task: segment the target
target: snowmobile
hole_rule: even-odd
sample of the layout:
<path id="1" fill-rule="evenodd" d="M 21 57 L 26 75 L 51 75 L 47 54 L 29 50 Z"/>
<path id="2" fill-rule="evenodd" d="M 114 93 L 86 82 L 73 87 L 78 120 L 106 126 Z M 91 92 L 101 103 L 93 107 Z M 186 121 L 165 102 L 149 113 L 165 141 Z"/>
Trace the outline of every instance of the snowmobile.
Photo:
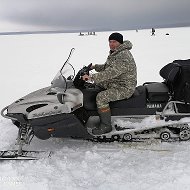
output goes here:
<path id="1" fill-rule="evenodd" d="M 100 123 L 96 105 L 96 95 L 104 89 L 100 86 L 88 81 L 84 81 L 80 78 L 85 74 L 89 74 L 91 65 L 85 66 L 75 75 L 75 71 L 70 61 L 71 56 L 74 50 L 74 47 L 70 52 L 69 56 L 49 86 L 38 90 L 27 95 L 17 100 L 10 105 L 1 110 L 1 116 L 12 120 L 13 124 L 18 127 L 18 136 L 16 142 L 18 149 L 17 151 L 0 151 L 0 159 L 12 159 L 20 157 L 24 157 L 30 159 L 36 158 L 27 156 L 27 151 L 23 151 L 23 146 L 30 143 L 34 137 L 45 140 L 51 137 L 62 138 L 77 138 L 101 142 L 105 142 L 120 141 L 124 142 L 133 141 L 144 141 L 151 138 L 160 139 L 163 141 L 186 140 L 190 140 L 190 79 L 189 75 L 190 69 L 190 60 L 177 60 L 167 65 L 161 69 L 160 74 L 165 80 L 162 82 L 147 82 L 142 85 L 136 87 L 135 91 L 131 98 L 112 102 L 110 102 L 112 126 L 112 132 L 96 136 L 92 134 L 92 129 Z M 142 122 L 151 117 L 152 122 Z"/>

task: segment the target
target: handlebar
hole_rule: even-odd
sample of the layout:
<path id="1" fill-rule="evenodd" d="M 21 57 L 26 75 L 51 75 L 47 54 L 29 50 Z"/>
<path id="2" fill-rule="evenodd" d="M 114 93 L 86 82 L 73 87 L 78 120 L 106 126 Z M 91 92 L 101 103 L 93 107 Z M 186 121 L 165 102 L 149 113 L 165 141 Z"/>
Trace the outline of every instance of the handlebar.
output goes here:
<path id="1" fill-rule="evenodd" d="M 85 75 L 89 75 L 89 71 L 93 69 L 90 68 L 92 67 L 92 63 L 91 62 L 88 66 L 84 66 L 77 74 L 73 82 L 75 86 L 76 87 L 81 88 L 79 87 L 84 87 L 85 81 L 84 81 L 80 78 Z"/>
<path id="2" fill-rule="evenodd" d="M 91 70 L 92 63 L 91 63 L 87 66 L 83 67 L 83 69 L 81 71 L 81 76 L 85 75 L 85 74 L 89 75 L 89 71 Z"/>

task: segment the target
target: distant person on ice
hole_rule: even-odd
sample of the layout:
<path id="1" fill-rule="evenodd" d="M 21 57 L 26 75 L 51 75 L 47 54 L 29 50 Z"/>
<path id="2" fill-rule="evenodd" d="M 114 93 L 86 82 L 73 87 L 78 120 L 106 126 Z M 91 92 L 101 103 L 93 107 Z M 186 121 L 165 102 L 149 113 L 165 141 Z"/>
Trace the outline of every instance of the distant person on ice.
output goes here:
<path id="1" fill-rule="evenodd" d="M 152 34 L 150 35 L 155 36 L 155 28 L 152 28 L 151 31 Z"/>
<path id="2" fill-rule="evenodd" d="M 97 64 L 91 66 L 91 69 L 95 69 L 98 73 L 92 74 L 91 76 L 85 75 L 81 78 L 84 80 L 92 80 L 96 84 L 97 84 L 105 89 L 97 94 L 96 101 L 97 106 L 100 119 L 100 125 L 92 130 L 93 135 L 99 135 L 110 132 L 112 131 L 111 120 L 111 113 L 109 105 L 109 102 L 130 98 L 134 93 L 137 82 L 137 78 L 136 65 L 133 57 L 130 51 L 132 47 L 132 43 L 129 41 L 123 41 L 123 36 L 119 33 L 112 33 L 109 37 L 109 42 L 110 52 L 105 63 L 101 65 Z"/>

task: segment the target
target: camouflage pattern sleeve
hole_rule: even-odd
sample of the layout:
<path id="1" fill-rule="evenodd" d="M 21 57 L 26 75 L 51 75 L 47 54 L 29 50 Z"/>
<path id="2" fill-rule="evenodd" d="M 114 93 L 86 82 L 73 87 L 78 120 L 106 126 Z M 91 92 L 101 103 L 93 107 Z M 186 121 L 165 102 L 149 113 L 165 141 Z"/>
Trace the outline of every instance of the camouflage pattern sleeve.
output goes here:
<path id="1" fill-rule="evenodd" d="M 105 64 L 99 65 L 101 64 L 95 64 L 95 71 L 99 72 L 104 70 L 105 68 Z"/>
<path id="2" fill-rule="evenodd" d="M 114 64 L 111 66 L 107 68 L 103 71 L 99 73 L 93 74 L 92 73 L 92 78 L 96 84 L 104 82 L 117 77 L 124 73 L 130 73 L 130 75 L 134 75 L 133 74 L 136 70 L 136 65 L 134 64 L 129 64 L 125 62 L 127 61 L 124 61 L 120 62 L 122 61 L 118 62 L 120 63 Z"/>

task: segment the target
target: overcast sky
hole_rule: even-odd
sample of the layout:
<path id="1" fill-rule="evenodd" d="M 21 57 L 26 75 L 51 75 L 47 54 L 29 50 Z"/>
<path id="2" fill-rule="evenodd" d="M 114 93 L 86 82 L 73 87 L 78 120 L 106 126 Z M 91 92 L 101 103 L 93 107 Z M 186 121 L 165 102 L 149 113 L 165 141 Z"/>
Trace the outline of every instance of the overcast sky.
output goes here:
<path id="1" fill-rule="evenodd" d="M 136 29 L 170 25 L 174 25 L 173 24 L 181 26 L 188 23 L 190 24 L 190 0 L 0 0 L 0 32 L 39 30 L 79 30 L 83 31 L 92 30 L 115 30 Z"/>

